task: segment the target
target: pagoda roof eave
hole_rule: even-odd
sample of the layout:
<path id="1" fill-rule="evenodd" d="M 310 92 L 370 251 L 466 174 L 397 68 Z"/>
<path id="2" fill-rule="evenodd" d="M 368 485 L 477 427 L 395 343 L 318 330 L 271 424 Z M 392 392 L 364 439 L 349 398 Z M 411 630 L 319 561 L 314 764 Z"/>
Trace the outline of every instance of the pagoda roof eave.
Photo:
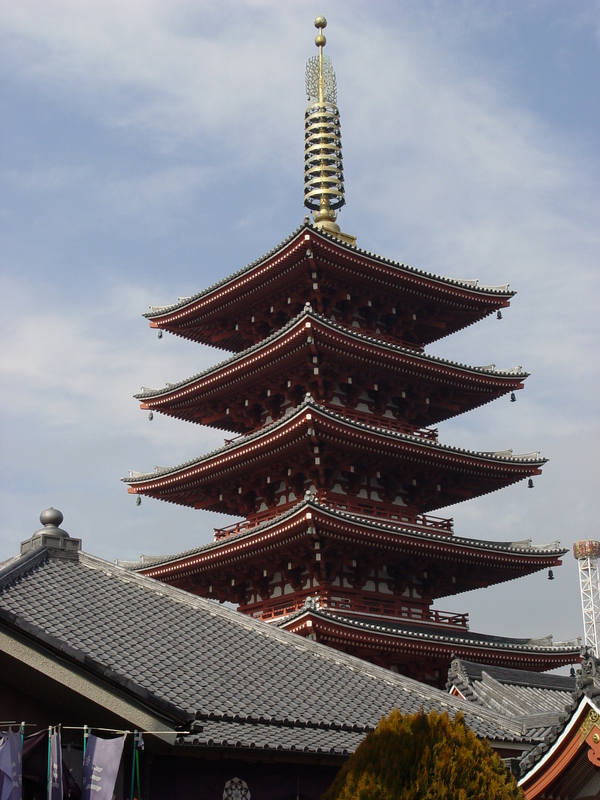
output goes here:
<path id="1" fill-rule="evenodd" d="M 396 638 L 422 639 L 451 645 L 536 654 L 559 655 L 571 656 L 578 662 L 581 648 L 580 639 L 576 639 L 554 643 L 551 636 L 540 639 L 523 639 L 481 634 L 467 630 L 456 633 L 449 633 L 447 629 L 441 629 L 436 632 L 429 627 L 414 625 L 407 625 L 404 621 L 362 620 L 311 604 L 272 624 L 285 629 L 292 623 L 300 620 L 305 617 L 332 623 L 342 627 L 360 630 Z"/>
<path id="2" fill-rule="evenodd" d="M 204 554 L 226 550 L 232 546 L 237 548 L 246 542 L 261 538 L 263 534 L 293 522 L 294 518 L 305 518 L 308 512 L 327 516 L 350 523 L 354 526 L 373 529 L 417 542 L 436 544 L 458 551 L 477 550 L 488 553 L 510 554 L 514 559 L 537 558 L 541 561 L 563 557 L 568 551 L 557 542 L 536 546 L 531 546 L 531 540 L 515 542 L 507 541 L 503 542 L 480 540 L 454 536 L 402 527 L 349 512 L 331 508 L 318 502 L 311 495 L 311 499 L 305 499 L 278 516 L 238 533 L 233 533 L 226 537 L 176 554 L 161 556 L 143 556 L 139 562 L 119 562 L 133 571 L 148 571 L 158 567 L 174 566 Z M 540 569 L 545 568 L 545 563 Z"/>
<path id="3" fill-rule="evenodd" d="M 448 368 L 479 377 L 521 381 L 529 377 L 530 373 L 521 371 L 520 367 L 496 371 L 495 365 L 483 367 L 470 366 L 462 363 L 430 355 L 417 350 L 393 344 L 346 327 L 326 318 L 312 310 L 305 310 L 281 328 L 259 342 L 203 371 L 183 380 L 158 389 L 143 388 L 141 392 L 134 395 L 135 399 L 144 401 L 175 396 L 181 391 L 217 375 L 227 369 L 234 369 L 236 364 L 241 369 L 248 363 L 248 359 L 270 348 L 278 342 L 284 339 L 296 328 L 301 328 L 309 321 L 325 326 L 338 334 L 382 350 L 409 358 L 428 366 Z"/>
<path id="4" fill-rule="evenodd" d="M 495 464 L 509 466 L 526 465 L 538 470 L 549 460 L 539 456 L 539 451 L 525 454 L 513 455 L 512 450 L 500 451 L 474 451 L 442 444 L 438 442 L 413 435 L 376 427 L 365 423 L 350 419 L 318 404 L 309 396 L 291 413 L 241 438 L 226 444 L 202 456 L 172 467 L 156 467 L 152 473 L 130 471 L 129 476 L 120 479 L 129 485 L 131 490 L 135 493 L 135 487 L 166 480 L 225 456 L 233 456 L 236 451 L 242 452 L 251 444 L 255 444 L 262 439 L 266 441 L 272 434 L 281 433 L 282 429 L 293 425 L 308 411 L 314 412 L 348 429 L 364 432 L 386 441 L 410 444 L 426 452 L 433 453 L 440 453 L 475 459 L 480 463 Z"/>
<path id="5" fill-rule="evenodd" d="M 269 261 L 275 258 L 295 240 L 306 232 L 330 244 L 334 244 L 341 252 L 362 257 L 365 261 L 390 268 L 412 279 L 418 279 L 436 285 L 458 290 L 472 298 L 494 298 L 500 302 L 509 300 L 517 293 L 508 289 L 508 284 L 497 286 L 479 286 L 477 279 L 454 279 L 427 272 L 386 258 L 369 251 L 345 243 L 313 225 L 308 219 L 278 245 L 267 253 L 244 267 L 194 295 L 180 299 L 177 303 L 161 306 L 153 306 L 142 316 L 154 322 L 168 318 L 172 314 L 191 308 L 211 295 L 238 281 L 242 277 L 247 276 L 254 270 L 264 267 Z"/>

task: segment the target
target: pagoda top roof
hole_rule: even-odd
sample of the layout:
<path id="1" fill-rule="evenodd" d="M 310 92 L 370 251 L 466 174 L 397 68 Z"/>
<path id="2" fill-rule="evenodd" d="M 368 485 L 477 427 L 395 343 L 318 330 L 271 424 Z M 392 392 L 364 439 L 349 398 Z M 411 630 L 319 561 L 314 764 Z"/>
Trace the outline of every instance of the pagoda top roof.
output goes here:
<path id="1" fill-rule="evenodd" d="M 139 472 L 130 470 L 128 477 L 123 477 L 122 481 L 131 485 L 140 484 L 170 476 L 189 468 L 198 466 L 215 458 L 246 447 L 253 442 L 284 427 L 307 410 L 312 409 L 319 413 L 343 424 L 394 440 L 410 442 L 424 449 L 467 456 L 489 462 L 508 465 L 525 464 L 539 468 L 549 460 L 541 457 L 539 451 L 514 455 L 511 449 L 503 451 L 473 451 L 440 443 L 411 434 L 394 431 L 387 428 L 381 428 L 348 418 L 317 403 L 309 393 L 304 400 L 288 414 L 244 436 L 229 442 L 201 456 L 171 467 L 155 467 L 154 472 Z"/>
<path id="2" fill-rule="evenodd" d="M 478 279 L 456 279 L 445 277 L 403 264 L 371 252 L 346 243 L 317 227 L 306 217 L 303 223 L 279 244 L 265 254 L 249 264 L 192 296 L 178 298 L 178 302 L 162 306 L 152 306 L 143 316 L 153 321 L 191 307 L 222 289 L 237 282 L 274 259 L 295 240 L 301 238 L 306 233 L 310 233 L 311 238 L 320 239 L 333 246 L 341 252 L 355 257 L 359 256 L 367 262 L 391 268 L 413 280 L 416 278 L 441 287 L 457 289 L 472 297 L 493 297 L 506 300 L 514 296 L 516 292 L 509 290 L 509 284 L 494 286 L 479 285 Z"/>
<path id="3" fill-rule="evenodd" d="M 450 632 L 447 628 L 440 628 L 437 632 L 433 626 L 421 626 L 401 620 L 394 620 L 383 618 L 365 619 L 320 607 L 312 598 L 308 598 L 304 607 L 273 624 L 284 628 L 292 621 L 308 615 L 346 626 L 376 633 L 402 637 L 407 636 L 412 639 L 419 638 L 440 642 L 465 646 L 473 645 L 479 648 L 487 648 L 543 654 L 572 654 L 575 660 L 579 660 L 580 652 L 580 638 L 555 643 L 551 635 L 540 638 L 515 638 L 479 633 L 461 629 L 459 633 Z"/>
<path id="4" fill-rule="evenodd" d="M 282 327 L 262 340 L 242 351 L 192 376 L 175 383 L 169 383 L 164 387 L 156 389 L 142 387 L 142 391 L 134 395 L 135 399 L 144 400 L 170 394 L 219 372 L 225 368 L 247 361 L 249 357 L 284 338 L 290 330 L 306 321 L 315 321 L 329 328 L 359 341 L 390 352 L 405 355 L 424 363 L 458 369 L 474 374 L 504 378 L 517 378 L 524 381 L 531 373 L 523 371 L 521 366 L 497 370 L 494 364 L 485 366 L 473 366 L 428 354 L 421 351 L 390 343 L 380 338 L 363 333 L 354 328 L 348 328 L 314 311 L 310 304 L 306 304 L 304 310 Z"/>
<path id="5" fill-rule="evenodd" d="M 396 535 L 412 539 L 439 543 L 459 550 L 476 549 L 488 552 L 501 552 L 524 556 L 554 556 L 559 557 L 569 552 L 557 541 L 541 545 L 532 545 L 530 539 L 519 541 L 489 541 L 453 536 L 449 538 L 446 534 L 435 533 L 430 531 L 399 527 L 380 520 L 333 508 L 321 503 L 308 492 L 304 499 L 277 517 L 265 521 L 255 526 L 230 535 L 225 538 L 198 546 L 175 554 L 160 556 L 142 556 L 139 562 L 118 561 L 120 565 L 134 571 L 143 570 L 176 562 L 211 551 L 218 551 L 234 543 L 253 538 L 271 528 L 277 527 L 296 516 L 300 516 L 309 511 L 318 511 L 357 524 L 367 526 Z"/>

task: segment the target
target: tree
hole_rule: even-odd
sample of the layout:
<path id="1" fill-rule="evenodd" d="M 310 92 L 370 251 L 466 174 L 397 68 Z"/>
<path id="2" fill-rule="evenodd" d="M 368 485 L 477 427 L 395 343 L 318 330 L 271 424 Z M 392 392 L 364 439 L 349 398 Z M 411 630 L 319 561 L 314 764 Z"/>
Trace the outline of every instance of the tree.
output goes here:
<path id="1" fill-rule="evenodd" d="M 487 741 L 480 741 L 466 725 L 460 713 L 453 721 L 446 712 L 440 715 L 436 710 L 426 714 L 422 711 L 413 715 L 403 715 L 396 709 L 388 717 L 381 720 L 376 730 L 368 735 L 340 771 L 329 789 L 320 800 L 421 800 L 522 800 L 523 795 L 514 778 L 506 769 Z"/>

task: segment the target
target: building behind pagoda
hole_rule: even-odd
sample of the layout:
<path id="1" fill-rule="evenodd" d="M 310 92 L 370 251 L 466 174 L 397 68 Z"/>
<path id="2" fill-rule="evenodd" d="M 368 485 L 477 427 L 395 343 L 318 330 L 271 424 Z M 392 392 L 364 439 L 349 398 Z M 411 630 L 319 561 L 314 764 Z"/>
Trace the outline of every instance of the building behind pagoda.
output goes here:
<path id="1" fill-rule="evenodd" d="M 143 409 L 233 433 L 223 447 L 186 464 L 128 476 L 130 493 L 241 517 L 243 521 L 215 531 L 215 541 L 182 554 L 142 560 L 134 569 L 199 595 L 237 604 L 241 612 L 425 681 L 443 685 L 452 656 L 481 663 L 541 671 L 576 661 L 579 653 L 578 642 L 505 638 L 471 632 L 466 614 L 445 613 L 432 607 L 438 599 L 556 567 L 565 551 L 556 545 L 534 546 L 530 541 L 493 543 L 456 537 L 451 518 L 439 515 L 448 506 L 539 475 L 545 461 L 538 453 L 474 452 L 447 446 L 438 441 L 438 423 L 524 388 L 525 372 L 466 366 L 428 355 L 425 346 L 507 308 L 514 293 L 505 286 L 489 287 L 430 274 L 358 249 L 355 237 L 341 232 L 335 214 L 344 202 L 340 125 L 332 64 L 323 53 L 325 20 L 317 17 L 319 55 L 308 62 L 307 82 L 310 104 L 306 110 L 305 203 L 316 214 L 267 255 L 195 296 L 147 313 L 151 327 L 234 353 L 226 361 L 189 379 L 138 395 Z"/>

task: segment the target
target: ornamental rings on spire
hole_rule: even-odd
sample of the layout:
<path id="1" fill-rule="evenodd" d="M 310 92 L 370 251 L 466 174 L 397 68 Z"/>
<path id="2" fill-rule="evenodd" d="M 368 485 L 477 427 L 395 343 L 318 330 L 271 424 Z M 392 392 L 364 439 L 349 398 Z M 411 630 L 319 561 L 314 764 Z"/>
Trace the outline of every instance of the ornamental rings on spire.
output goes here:
<path id="1" fill-rule="evenodd" d="M 325 17 L 318 16 L 314 22 L 319 31 L 314 43 L 319 47 L 319 54 L 309 59 L 306 66 L 306 88 L 309 104 L 305 112 L 304 204 L 306 207 L 315 211 L 315 222 L 335 222 L 335 210 L 345 205 L 340 116 L 337 104 L 337 93 L 336 78 L 330 58 L 322 53 L 326 42 L 322 32 L 327 24 Z"/>

